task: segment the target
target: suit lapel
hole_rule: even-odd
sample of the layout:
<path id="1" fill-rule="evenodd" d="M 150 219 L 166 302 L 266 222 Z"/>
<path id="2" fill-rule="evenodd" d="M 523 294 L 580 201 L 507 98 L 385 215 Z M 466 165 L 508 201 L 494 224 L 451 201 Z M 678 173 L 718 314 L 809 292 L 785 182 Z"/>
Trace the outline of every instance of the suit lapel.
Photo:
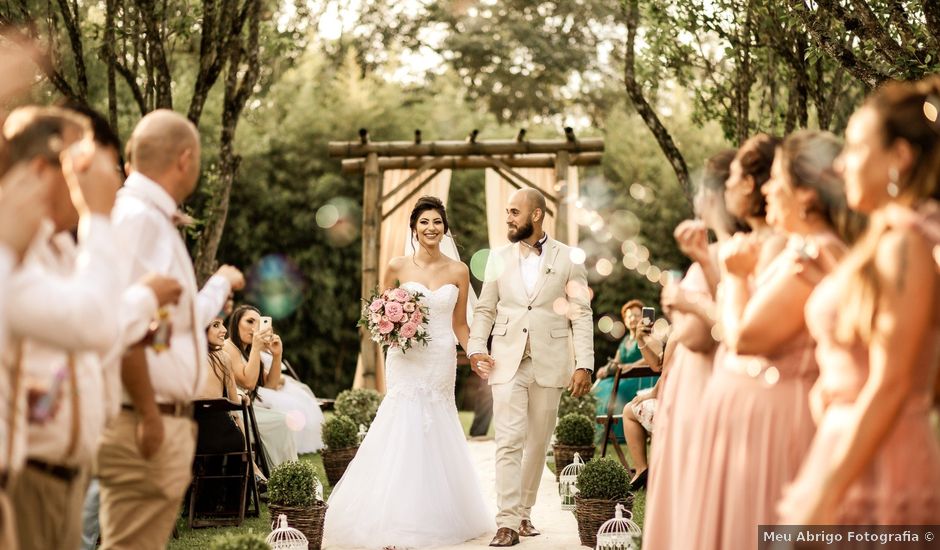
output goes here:
<path id="1" fill-rule="evenodd" d="M 530 306 L 538 296 L 546 282 L 550 272 L 554 272 L 554 265 L 559 249 L 556 242 L 552 239 L 548 239 L 543 250 L 546 259 L 542 265 L 536 285 L 532 295 L 529 299 Z"/>

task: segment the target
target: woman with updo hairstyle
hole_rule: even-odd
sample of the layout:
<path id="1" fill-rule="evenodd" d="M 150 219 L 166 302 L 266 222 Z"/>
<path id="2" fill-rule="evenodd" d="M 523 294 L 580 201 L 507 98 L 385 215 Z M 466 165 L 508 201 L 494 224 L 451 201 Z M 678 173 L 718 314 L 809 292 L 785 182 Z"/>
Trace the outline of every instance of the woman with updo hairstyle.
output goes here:
<path id="1" fill-rule="evenodd" d="M 692 488 L 687 509 L 689 540 L 697 540 L 696 549 L 711 550 L 753 547 L 758 535 L 758 526 L 776 522 L 776 506 L 785 486 L 795 477 L 816 429 L 809 408 L 809 391 L 818 374 L 812 341 L 802 312 L 816 282 L 804 277 L 801 268 L 804 256 L 841 257 L 846 249 L 832 220 L 842 219 L 846 204 L 832 166 L 842 146 L 829 132 L 797 131 L 778 145 L 767 181 L 760 188 L 766 200 L 764 210 L 768 226 L 786 238 L 787 246 L 761 272 L 757 272 L 763 245 L 753 234 L 739 233 L 723 244 L 719 253 L 723 277 L 718 313 L 722 329 L 722 349 L 703 395 L 698 426 L 690 446 Z"/>
<path id="2" fill-rule="evenodd" d="M 843 177 L 849 207 L 869 216 L 869 227 L 841 264 L 820 283 L 806 307 L 806 318 L 817 345 L 821 375 L 812 392 L 811 406 L 819 428 L 801 472 L 779 505 L 780 522 L 793 524 L 940 525 L 940 443 L 930 419 L 937 381 L 940 352 L 940 278 L 932 253 L 937 243 L 935 230 L 940 222 L 940 126 L 936 123 L 940 101 L 940 76 L 912 83 L 889 82 L 873 93 L 851 118 L 846 129 L 846 146 L 836 165 Z M 931 541 L 921 547 L 934 547 Z"/>

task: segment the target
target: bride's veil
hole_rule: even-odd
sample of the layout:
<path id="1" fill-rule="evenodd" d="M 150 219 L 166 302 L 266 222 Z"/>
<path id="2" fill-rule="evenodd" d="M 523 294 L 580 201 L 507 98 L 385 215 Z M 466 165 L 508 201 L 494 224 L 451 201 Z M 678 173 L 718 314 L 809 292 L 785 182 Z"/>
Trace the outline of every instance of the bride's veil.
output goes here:
<path id="1" fill-rule="evenodd" d="M 442 239 L 440 245 L 441 252 L 446 256 L 457 261 L 462 261 L 459 254 L 455 240 L 449 230 L 448 230 Z M 467 306 L 467 319 L 468 325 L 472 324 L 473 318 L 473 313 L 477 299 L 477 296 L 471 284 L 469 288 Z M 406 239 L 405 250 L 405 255 L 409 256 L 415 254 L 415 240 L 413 236 L 412 238 Z"/>

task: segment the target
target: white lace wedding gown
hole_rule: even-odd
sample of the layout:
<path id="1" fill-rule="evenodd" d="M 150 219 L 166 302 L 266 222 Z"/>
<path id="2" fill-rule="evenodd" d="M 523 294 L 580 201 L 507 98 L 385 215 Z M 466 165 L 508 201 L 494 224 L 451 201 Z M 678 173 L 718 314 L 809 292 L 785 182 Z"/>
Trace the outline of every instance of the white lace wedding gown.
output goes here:
<path id="1" fill-rule="evenodd" d="M 407 282 L 401 286 L 424 294 L 423 302 L 429 307 L 429 332 L 431 339 L 427 347 L 417 345 L 404 353 L 392 347 L 386 355 L 387 392 L 367 435 L 344 475 L 331 494 L 325 522 L 324 540 L 328 547 L 382 548 L 388 546 L 399 548 L 423 548 L 456 544 L 495 530 L 495 523 L 483 499 L 480 484 L 458 416 L 455 402 L 456 344 L 452 326 L 452 317 L 458 294 L 457 286 L 448 284 L 432 292 L 419 283 Z"/>

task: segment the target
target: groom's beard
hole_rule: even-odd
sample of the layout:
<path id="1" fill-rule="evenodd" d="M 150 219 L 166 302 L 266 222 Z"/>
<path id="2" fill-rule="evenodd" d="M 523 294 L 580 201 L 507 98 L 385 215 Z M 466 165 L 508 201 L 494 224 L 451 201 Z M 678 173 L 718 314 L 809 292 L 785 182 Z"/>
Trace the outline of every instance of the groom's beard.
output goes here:
<path id="1" fill-rule="evenodd" d="M 529 222 L 515 230 L 509 228 L 508 234 L 508 238 L 513 244 L 524 240 L 532 236 L 534 232 L 534 226 L 530 220 Z"/>

